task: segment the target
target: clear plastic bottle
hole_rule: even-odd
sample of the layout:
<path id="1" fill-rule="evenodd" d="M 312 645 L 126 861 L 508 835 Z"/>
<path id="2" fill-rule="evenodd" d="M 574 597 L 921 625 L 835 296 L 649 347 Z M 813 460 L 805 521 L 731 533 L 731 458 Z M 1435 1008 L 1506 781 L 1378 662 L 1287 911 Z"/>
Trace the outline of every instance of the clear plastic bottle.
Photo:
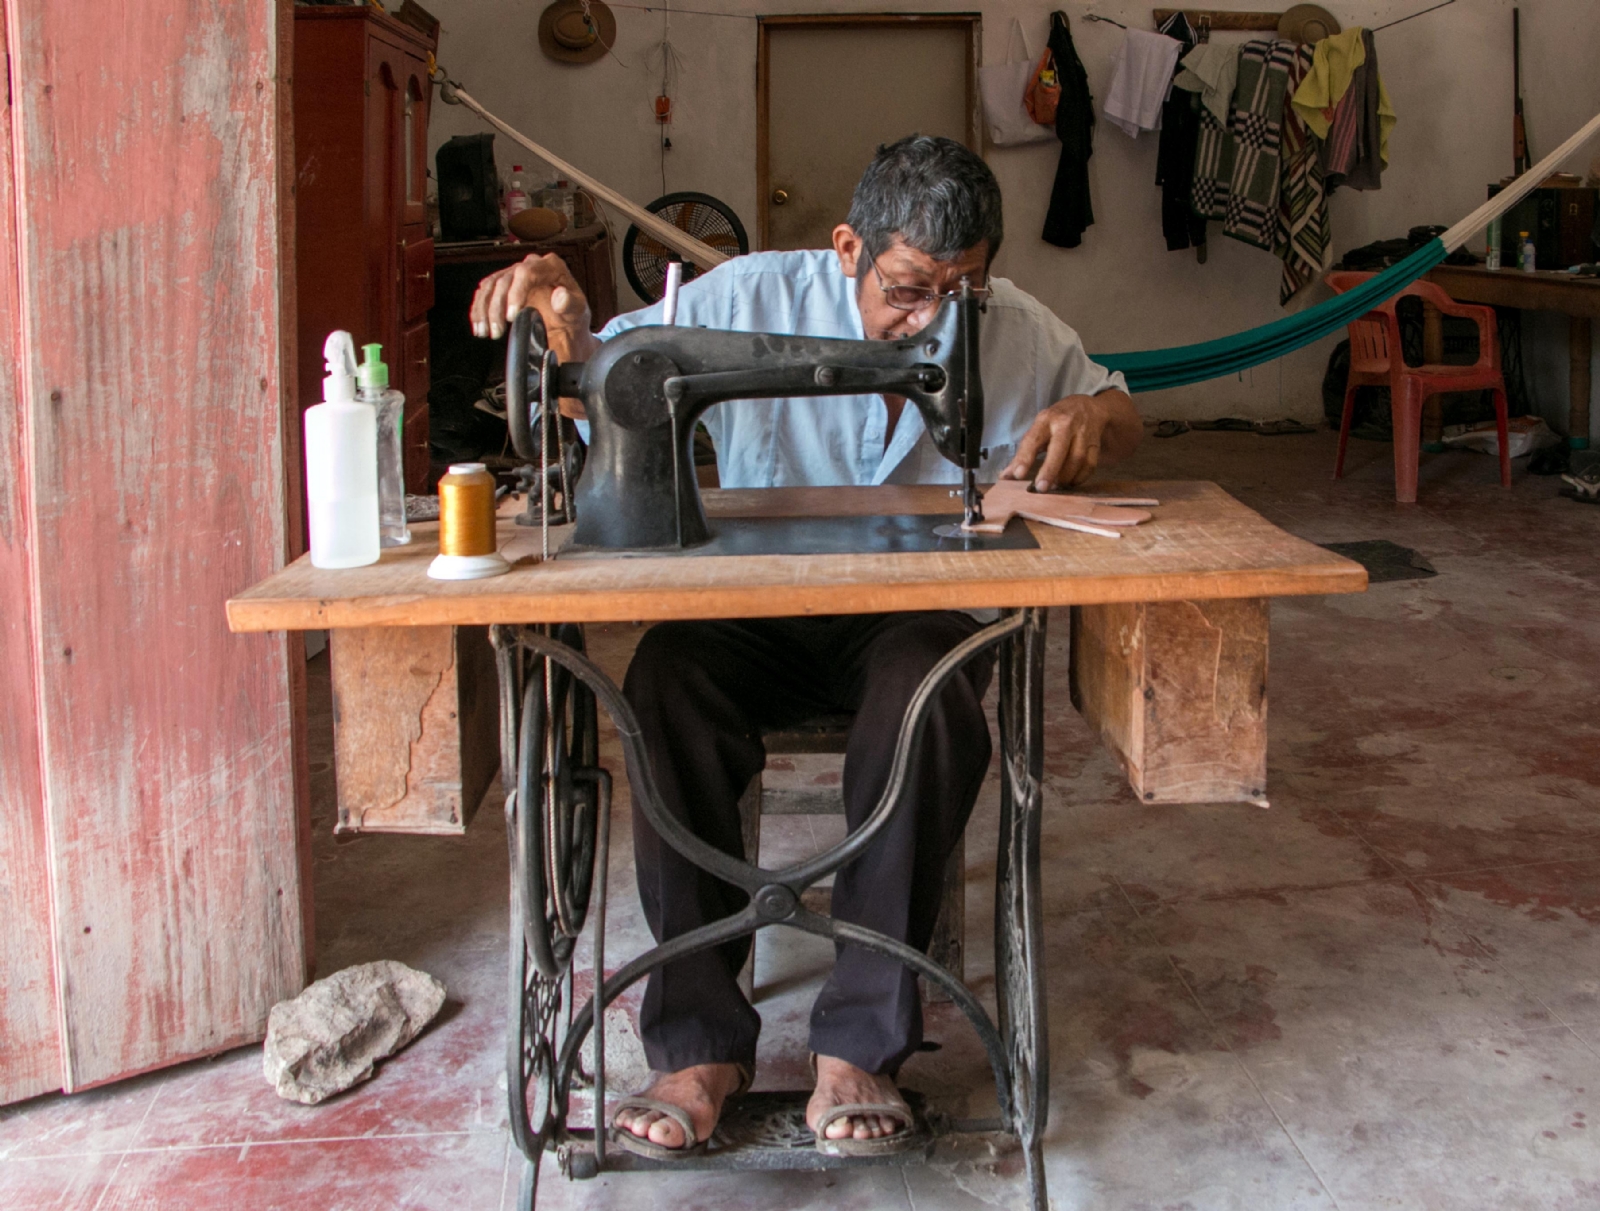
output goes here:
<path id="1" fill-rule="evenodd" d="M 304 416 L 306 479 L 311 561 L 315 567 L 334 569 L 358 567 L 377 562 L 380 553 L 376 425 L 376 412 L 372 406 L 356 399 L 354 347 L 349 332 L 335 331 L 327 338 L 324 348 L 327 376 L 324 381 L 324 402 L 307 409 Z"/>
<path id="2" fill-rule="evenodd" d="M 1498 271 L 1501 267 L 1501 245 L 1502 235 L 1501 218 L 1491 219 L 1486 234 L 1486 247 L 1485 268 L 1491 271 Z"/>
<path id="3" fill-rule="evenodd" d="M 522 176 L 523 167 L 515 164 L 509 188 L 506 194 L 506 207 L 508 218 L 532 207 L 532 202 L 525 188 Z"/>
<path id="4" fill-rule="evenodd" d="M 570 183 L 564 179 L 558 179 L 553 191 L 554 196 L 553 203 L 546 203 L 553 209 L 560 211 L 565 217 L 567 221 L 567 229 L 575 227 L 575 195 Z"/>
<path id="5" fill-rule="evenodd" d="M 379 504 L 381 546 L 393 547 L 407 544 L 412 540 L 406 518 L 402 435 L 405 399 L 403 393 L 390 389 L 388 368 L 381 359 L 382 345 L 375 343 L 363 345 L 364 360 L 357 373 L 360 400 L 374 407 L 376 423 L 377 485 Z"/>
<path id="6" fill-rule="evenodd" d="M 1529 232 L 1524 231 L 1519 233 L 1520 242 L 1519 269 L 1525 272 L 1536 272 L 1536 247 Z"/>

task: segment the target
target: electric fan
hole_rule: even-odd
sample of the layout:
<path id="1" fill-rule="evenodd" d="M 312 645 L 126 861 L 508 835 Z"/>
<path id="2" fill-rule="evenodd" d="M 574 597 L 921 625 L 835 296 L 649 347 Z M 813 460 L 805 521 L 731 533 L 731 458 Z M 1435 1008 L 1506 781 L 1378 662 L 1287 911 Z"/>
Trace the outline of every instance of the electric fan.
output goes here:
<path id="1" fill-rule="evenodd" d="M 746 231 L 731 206 L 709 195 L 696 192 L 673 192 L 650 202 L 646 208 L 716 250 L 731 256 L 748 254 L 749 246 Z M 623 239 L 622 256 L 625 275 L 634 292 L 647 303 L 659 301 L 663 294 L 667 263 L 682 259 L 651 236 L 631 224 Z M 699 274 L 698 267 L 685 262 L 682 279 L 686 282 Z"/>

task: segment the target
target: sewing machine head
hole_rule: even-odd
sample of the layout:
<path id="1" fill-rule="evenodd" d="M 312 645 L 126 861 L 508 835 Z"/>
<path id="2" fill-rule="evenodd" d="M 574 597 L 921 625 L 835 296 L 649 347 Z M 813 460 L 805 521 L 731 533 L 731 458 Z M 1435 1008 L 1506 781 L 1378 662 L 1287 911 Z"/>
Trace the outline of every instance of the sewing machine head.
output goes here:
<path id="1" fill-rule="evenodd" d="M 667 326 L 634 327 L 606 341 L 593 361 L 560 366 L 547 348 L 542 322 L 535 311 L 525 308 L 513 322 L 508 343 L 507 408 L 513 444 L 519 456 L 559 467 L 561 456 L 554 413 L 559 396 L 581 398 L 590 427 L 589 449 L 575 489 L 575 546 L 608 549 L 682 548 L 704 543 L 711 535 L 695 478 L 692 450 L 696 419 L 711 405 L 729 400 L 887 393 L 902 395 L 918 407 L 937 450 L 963 471 L 965 521 L 983 520 L 974 476 L 982 457 L 983 401 L 978 352 L 979 301 L 964 282 L 961 296 L 947 298 L 930 324 L 912 337 L 887 341 L 833 339 Z"/>

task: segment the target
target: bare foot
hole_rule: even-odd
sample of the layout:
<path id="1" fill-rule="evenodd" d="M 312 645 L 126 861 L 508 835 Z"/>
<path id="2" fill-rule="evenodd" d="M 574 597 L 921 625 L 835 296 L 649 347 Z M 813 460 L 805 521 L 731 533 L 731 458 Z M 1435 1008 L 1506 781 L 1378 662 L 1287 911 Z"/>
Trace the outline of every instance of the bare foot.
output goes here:
<path id="1" fill-rule="evenodd" d="M 903 1100 L 891 1076 L 871 1074 L 843 1060 L 818 1054 L 816 1058 L 817 1079 L 814 1093 L 807 1106 L 807 1123 L 815 1133 L 817 1123 L 834 1107 L 855 1103 L 896 1103 Z M 905 1129 L 909 1123 L 894 1115 L 854 1115 L 839 1118 L 828 1125 L 825 1138 L 866 1140 L 885 1137 Z"/>
<path id="2" fill-rule="evenodd" d="M 736 1063 L 698 1065 L 660 1076 L 645 1092 L 643 1096 L 677 1106 L 687 1112 L 695 1128 L 695 1141 L 686 1140 L 678 1122 L 658 1112 L 640 1109 L 619 1111 L 614 1120 L 617 1127 L 665 1148 L 683 1148 L 694 1142 L 709 1138 L 719 1119 L 724 1101 L 739 1087 L 742 1078 L 740 1068 Z"/>

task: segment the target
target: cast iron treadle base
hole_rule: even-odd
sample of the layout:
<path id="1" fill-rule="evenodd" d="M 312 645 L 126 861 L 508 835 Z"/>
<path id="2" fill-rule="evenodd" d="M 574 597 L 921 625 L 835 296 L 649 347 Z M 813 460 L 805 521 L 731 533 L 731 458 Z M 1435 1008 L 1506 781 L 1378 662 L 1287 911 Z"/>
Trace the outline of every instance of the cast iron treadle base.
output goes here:
<path id="1" fill-rule="evenodd" d="M 642 1157 L 611 1144 L 606 1151 L 605 1171 L 709 1169 L 734 1170 L 817 1170 L 878 1165 L 902 1165 L 926 1161 L 934 1151 L 935 1137 L 926 1120 L 924 1102 L 919 1093 L 902 1091 L 916 1118 L 915 1129 L 916 1143 L 906 1150 L 878 1157 L 830 1157 L 814 1150 L 814 1137 L 804 1119 L 809 1093 L 801 1091 L 754 1092 L 732 1101 L 706 1149 L 697 1155 L 663 1162 Z"/>

